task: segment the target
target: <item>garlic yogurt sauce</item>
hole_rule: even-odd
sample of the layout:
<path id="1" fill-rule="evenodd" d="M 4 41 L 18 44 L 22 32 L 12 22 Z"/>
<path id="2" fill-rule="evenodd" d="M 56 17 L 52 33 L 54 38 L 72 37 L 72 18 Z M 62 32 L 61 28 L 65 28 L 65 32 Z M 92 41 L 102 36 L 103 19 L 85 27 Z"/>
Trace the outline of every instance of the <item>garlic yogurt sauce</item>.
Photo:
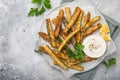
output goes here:
<path id="1" fill-rule="evenodd" d="M 101 56 L 105 53 L 106 49 L 106 43 L 103 38 L 99 37 L 101 36 L 89 35 L 91 36 L 86 37 L 83 42 L 84 48 L 85 49 L 83 49 L 86 55 L 93 58 L 97 58 Z"/>

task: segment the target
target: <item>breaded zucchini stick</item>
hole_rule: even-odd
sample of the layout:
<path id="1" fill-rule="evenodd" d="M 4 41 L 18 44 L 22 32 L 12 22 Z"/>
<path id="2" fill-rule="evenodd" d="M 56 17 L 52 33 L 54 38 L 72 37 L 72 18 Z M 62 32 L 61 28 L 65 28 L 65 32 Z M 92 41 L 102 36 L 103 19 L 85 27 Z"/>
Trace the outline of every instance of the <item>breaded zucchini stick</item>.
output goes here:
<path id="1" fill-rule="evenodd" d="M 68 56 L 64 53 L 53 50 L 52 50 L 58 58 L 63 59 L 68 59 Z M 44 46 L 39 46 L 39 48 L 38 48 L 40 52 L 42 52 L 48 54 L 48 53 L 45 48 Z"/>
<path id="2" fill-rule="evenodd" d="M 63 23 L 65 27 L 68 25 L 68 21 L 66 19 L 64 15 L 63 18 Z M 71 40 L 72 45 L 75 46 L 76 42 L 75 37 L 72 37 Z M 69 33 L 73 30 L 71 28 L 68 33 Z M 73 27 L 72 26 L 72 28 L 73 28 Z"/>
<path id="3" fill-rule="evenodd" d="M 85 27 L 84 33 L 90 26 L 91 26 L 95 23 L 100 20 L 100 16 L 95 16 L 97 17 L 91 18 L 93 19 L 89 21 Z"/>
<path id="4" fill-rule="evenodd" d="M 63 38 L 64 39 L 69 35 L 65 33 L 61 27 L 61 29 L 60 32 L 61 30 L 60 34 Z"/>
<path id="5" fill-rule="evenodd" d="M 86 25 L 90 20 L 90 12 L 86 12 L 88 13 L 84 16 L 83 27 L 87 26 Z"/>
<path id="6" fill-rule="evenodd" d="M 76 59 L 70 60 L 73 58 L 68 58 L 67 61 L 66 61 L 69 66 L 74 65 L 76 65 L 80 63 L 81 61 Z"/>
<path id="7" fill-rule="evenodd" d="M 85 37 L 91 34 L 97 30 L 102 26 L 99 22 L 98 24 L 93 26 L 88 30 L 85 32 L 84 37 Z"/>
<path id="8" fill-rule="evenodd" d="M 84 69 L 82 66 L 78 65 L 71 65 L 70 68 L 75 69 L 81 71 L 85 70 Z"/>
<path id="9" fill-rule="evenodd" d="M 52 42 L 47 34 L 43 32 L 39 32 L 38 34 L 46 41 L 51 44 L 51 42 Z M 56 42 L 55 42 L 57 49 L 60 45 L 60 44 Z"/>
<path id="10" fill-rule="evenodd" d="M 41 52 L 48 54 L 49 53 L 45 50 L 44 46 L 39 46 L 38 50 Z"/>
<path id="11" fill-rule="evenodd" d="M 65 59 L 64 60 L 68 59 L 68 58 L 67 54 L 62 52 L 58 52 L 57 50 L 52 51 L 61 59 Z"/>
<path id="12" fill-rule="evenodd" d="M 62 20 L 65 27 L 68 25 L 68 22 L 66 18 L 65 17 L 64 15 L 62 19 L 64 20 Z"/>
<path id="13" fill-rule="evenodd" d="M 66 18 L 69 23 L 71 19 L 71 12 L 70 7 L 65 7 Z"/>
<path id="14" fill-rule="evenodd" d="M 84 26 L 82 32 L 81 39 L 83 42 L 83 39 L 86 34 L 86 30 L 95 23 L 100 20 L 100 16 L 95 16 L 97 17 L 92 18 L 92 20 L 91 20 Z"/>
<path id="15" fill-rule="evenodd" d="M 42 32 L 38 32 L 39 36 L 41 36 L 45 41 L 50 42 L 50 38 L 49 37 L 46 33 Z"/>
<path id="16" fill-rule="evenodd" d="M 78 17 L 76 25 L 78 25 L 75 27 L 80 28 L 81 31 L 81 25 L 82 19 L 84 12 L 81 10 L 79 17 Z M 77 33 L 75 39 L 76 37 L 76 42 L 79 43 L 81 42 L 81 33 L 79 32 Z"/>
<path id="17" fill-rule="evenodd" d="M 51 43 L 52 47 L 56 48 L 54 47 L 56 47 L 54 34 L 53 32 L 52 25 L 50 19 L 46 19 L 46 25 L 48 34 L 50 39 L 51 39 Z"/>
<path id="18" fill-rule="evenodd" d="M 66 34 L 63 30 L 61 26 L 60 30 L 60 34 L 63 38 L 64 40 L 68 34 Z M 58 18 L 54 18 L 52 21 L 54 25 L 57 25 L 59 23 L 57 19 Z"/>
<path id="19" fill-rule="evenodd" d="M 82 59 L 82 62 L 86 62 L 94 60 L 96 60 L 96 58 L 95 58 L 86 57 Z"/>
<path id="20" fill-rule="evenodd" d="M 58 22 L 55 28 L 54 33 L 55 38 L 57 38 L 59 34 L 62 21 L 62 18 L 64 13 L 63 9 L 60 9 L 59 11 L 59 15 L 57 16 Z"/>
<path id="21" fill-rule="evenodd" d="M 53 18 L 52 21 L 52 22 L 55 26 L 55 28 L 58 24 L 58 19 L 57 18 Z"/>
<path id="22" fill-rule="evenodd" d="M 53 52 L 49 47 L 48 45 L 44 47 L 46 48 L 45 49 L 54 61 L 62 68 L 66 70 L 67 69 L 69 68 L 64 64 L 63 65 L 63 61 L 62 63 Z"/>
<path id="23" fill-rule="evenodd" d="M 61 44 L 58 49 L 58 51 L 61 51 L 62 49 L 65 45 L 76 33 L 80 31 L 80 28 L 78 28 L 76 29 L 67 36 L 66 38 Z"/>
<path id="24" fill-rule="evenodd" d="M 79 17 L 80 11 L 81 9 L 78 7 L 77 6 L 72 17 L 70 21 L 66 27 L 65 26 L 64 32 L 66 32 L 67 34 L 68 31 L 73 25 L 77 19 L 78 15 Z"/>

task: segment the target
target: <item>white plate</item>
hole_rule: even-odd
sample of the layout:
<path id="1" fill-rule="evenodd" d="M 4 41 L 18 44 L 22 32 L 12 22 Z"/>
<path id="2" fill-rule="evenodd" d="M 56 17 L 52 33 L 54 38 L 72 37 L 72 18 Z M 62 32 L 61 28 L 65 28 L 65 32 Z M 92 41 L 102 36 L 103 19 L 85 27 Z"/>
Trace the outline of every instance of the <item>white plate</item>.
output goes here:
<path id="1" fill-rule="evenodd" d="M 68 6 L 70 7 L 72 14 L 76 6 L 78 6 L 82 9 L 83 9 L 86 14 L 89 10 L 91 14 L 91 18 L 97 16 L 101 16 L 101 20 L 100 21 L 103 25 L 103 23 L 106 24 L 107 24 L 107 23 L 104 18 L 102 14 L 91 5 L 87 4 L 83 2 L 79 3 L 75 2 L 68 2 L 70 3 L 66 3 L 59 6 L 51 10 L 51 12 L 49 12 L 43 20 L 42 25 L 40 27 L 40 31 L 46 32 L 47 33 L 45 21 L 46 17 L 47 18 L 53 19 L 54 18 L 58 15 L 59 9 L 63 9 Z M 47 62 L 51 64 L 49 65 L 51 65 L 58 69 L 64 73 L 64 75 L 69 76 L 70 76 L 76 73 L 80 73 L 85 72 L 95 67 L 99 64 L 102 63 L 100 62 L 104 60 L 102 59 L 104 59 L 107 54 L 108 56 L 108 50 L 110 46 L 110 42 L 108 42 L 106 43 L 107 47 L 106 51 L 104 55 L 100 57 L 96 60 L 84 63 L 80 64 L 84 67 L 84 71 L 79 71 L 71 69 L 65 70 L 64 70 L 57 66 L 53 65 L 53 60 L 47 55 L 43 53 L 43 55 Z M 47 42 L 46 44 L 46 40 L 45 42 L 41 37 L 40 39 L 40 43 L 38 44 L 43 45 L 49 44 Z M 96 31 L 93 35 L 95 35 L 101 37 L 99 33 L 99 32 Z"/>

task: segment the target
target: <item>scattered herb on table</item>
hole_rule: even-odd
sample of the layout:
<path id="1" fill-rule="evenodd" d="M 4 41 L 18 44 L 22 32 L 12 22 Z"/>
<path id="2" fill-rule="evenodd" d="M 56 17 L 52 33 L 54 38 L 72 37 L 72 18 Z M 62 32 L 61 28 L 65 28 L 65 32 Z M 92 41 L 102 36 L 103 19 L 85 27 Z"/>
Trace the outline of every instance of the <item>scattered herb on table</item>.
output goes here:
<path id="1" fill-rule="evenodd" d="M 107 69 L 111 66 L 116 64 L 116 59 L 114 58 L 109 59 L 108 61 L 104 61 L 103 64 L 104 64 L 106 68 L 106 73 L 107 71 Z"/>
<path id="2" fill-rule="evenodd" d="M 50 3 L 50 0 L 32 0 L 32 3 L 37 5 L 37 7 L 35 8 L 30 8 L 30 10 L 28 14 L 28 16 L 38 16 L 44 13 L 46 9 L 51 9 L 52 7 Z"/>

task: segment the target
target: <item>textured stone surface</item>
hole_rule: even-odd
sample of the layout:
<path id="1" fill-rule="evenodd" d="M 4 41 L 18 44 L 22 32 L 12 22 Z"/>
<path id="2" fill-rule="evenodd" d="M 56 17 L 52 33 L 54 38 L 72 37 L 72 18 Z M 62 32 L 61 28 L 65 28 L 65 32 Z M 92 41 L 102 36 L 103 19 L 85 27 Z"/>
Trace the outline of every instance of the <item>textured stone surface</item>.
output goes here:
<path id="1" fill-rule="evenodd" d="M 49 66 L 47 62 L 44 60 L 40 54 L 34 52 L 34 48 L 35 42 L 37 39 L 38 38 L 37 33 L 39 30 L 39 26 L 44 15 L 37 17 L 27 17 L 27 13 L 28 13 L 30 7 L 33 6 L 30 2 L 30 0 L 0 0 L 0 80 L 69 80 L 71 79 L 66 79 L 61 72 L 60 72 Z M 98 69 L 95 76 L 94 76 L 93 80 L 119 80 L 120 78 L 120 58 L 119 60 L 120 53 L 119 55 L 120 49 L 120 37 L 118 37 L 117 37 L 115 41 L 116 44 L 118 49 L 116 53 L 108 57 L 116 57 L 117 61 L 117 63 L 116 65 L 111 67 L 108 71 L 106 75 L 105 72 L 105 67 L 101 64 Z M 119 2 L 120 4 L 120 0 L 91 0 L 93 1 L 93 5 L 95 5 L 100 11 L 116 20 L 116 21 L 120 22 L 120 17 L 119 12 L 120 14 L 120 9 L 117 9 L 120 7 Z M 52 6 L 54 7 L 60 4 L 60 0 L 51 0 L 52 2 Z M 70 80 L 80 80 L 73 77 L 74 78 Z M 118 35 L 119 36 L 120 36 L 120 34 Z"/>

